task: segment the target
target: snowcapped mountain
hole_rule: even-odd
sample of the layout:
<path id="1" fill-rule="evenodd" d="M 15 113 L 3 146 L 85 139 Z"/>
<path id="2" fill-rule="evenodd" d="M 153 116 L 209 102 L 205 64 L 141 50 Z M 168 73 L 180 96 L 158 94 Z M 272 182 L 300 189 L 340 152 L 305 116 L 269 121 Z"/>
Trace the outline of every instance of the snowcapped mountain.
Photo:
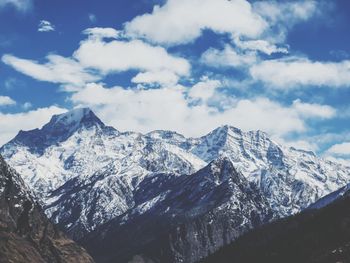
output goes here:
<path id="1" fill-rule="evenodd" d="M 204 136 L 197 141 L 190 151 L 205 161 L 209 161 L 214 159 L 221 155 L 226 156 L 231 160 L 236 168 L 251 182 L 258 186 L 268 199 L 272 207 L 282 216 L 287 216 L 298 212 L 305 208 L 316 200 L 325 195 L 336 190 L 341 186 L 345 185 L 350 179 L 350 173 L 349 168 L 336 163 L 318 158 L 314 153 L 296 149 L 284 147 L 271 140 L 266 133 L 259 131 L 254 131 L 244 132 L 241 130 L 233 127 L 223 126 Z"/>
<path id="2" fill-rule="evenodd" d="M 45 213 L 57 223 L 68 222 L 65 226 L 67 229 L 91 231 L 97 224 L 101 224 L 123 213 L 133 206 L 132 190 L 149 174 L 164 172 L 169 172 L 177 174 L 191 174 L 207 164 L 191 153 L 177 146 L 152 137 L 155 133 L 150 136 L 130 132 L 122 133 L 111 127 L 105 126 L 90 109 L 83 108 L 74 110 L 65 114 L 53 116 L 50 122 L 42 128 L 26 132 L 21 131 L 14 139 L 1 148 L 1 152 L 11 165 L 21 173 L 26 183 L 32 187 L 37 195 L 47 208 Z M 68 201 L 71 205 L 66 207 Z"/>
<path id="3" fill-rule="evenodd" d="M 12 140 L 3 146 L 0 151 L 9 164 L 21 173 L 26 183 L 31 186 L 46 208 L 46 214 L 55 222 L 60 224 L 72 235 L 79 238 L 112 219 L 125 214 L 141 205 L 140 211 L 147 211 L 166 198 L 172 190 L 160 186 L 153 197 L 140 204 L 137 196 L 152 176 L 163 174 L 162 184 L 174 186 L 178 176 L 193 174 L 213 161 L 223 157 L 229 159 L 237 171 L 244 176 L 249 183 L 259 189 L 275 212 L 280 216 L 287 216 L 300 211 L 323 196 L 336 190 L 350 181 L 350 171 L 348 167 L 318 158 L 314 153 L 284 147 L 271 140 L 268 135 L 260 131 L 252 131 L 246 132 L 230 126 L 223 126 L 200 138 L 187 138 L 177 133 L 169 131 L 156 131 L 145 134 L 130 132 L 121 132 L 102 123 L 90 109 L 84 108 L 53 116 L 49 123 L 40 129 L 29 131 L 22 131 Z M 202 184 L 197 182 L 199 191 Z"/>

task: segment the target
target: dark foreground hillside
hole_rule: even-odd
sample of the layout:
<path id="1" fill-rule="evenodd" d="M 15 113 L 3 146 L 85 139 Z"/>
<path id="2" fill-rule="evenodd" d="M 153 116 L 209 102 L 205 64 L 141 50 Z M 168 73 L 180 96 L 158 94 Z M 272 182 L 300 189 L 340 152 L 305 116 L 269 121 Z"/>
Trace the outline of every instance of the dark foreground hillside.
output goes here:
<path id="1" fill-rule="evenodd" d="M 18 174 L 5 163 L 0 155 L 0 263 L 92 263 L 93 261 L 86 251 L 59 231 L 50 223 L 32 197 L 30 192 L 26 188 L 22 180 Z"/>
<path id="2" fill-rule="evenodd" d="M 311 210 L 295 216 L 272 223 L 249 233 L 239 239 L 234 243 L 221 249 L 216 253 L 200 263 L 290 263 L 343 263 L 350 262 L 350 197 L 348 193 L 344 197 L 330 205 L 319 210 Z"/>

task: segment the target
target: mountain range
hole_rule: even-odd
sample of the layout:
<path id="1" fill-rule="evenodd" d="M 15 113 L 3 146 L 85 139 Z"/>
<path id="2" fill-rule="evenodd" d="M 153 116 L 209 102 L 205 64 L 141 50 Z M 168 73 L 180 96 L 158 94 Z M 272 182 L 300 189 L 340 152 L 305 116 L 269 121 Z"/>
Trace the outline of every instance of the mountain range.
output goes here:
<path id="1" fill-rule="evenodd" d="M 1 148 L 0 152 L 6 161 L 22 175 L 24 181 L 32 190 L 50 220 L 87 248 L 97 262 L 127 262 L 132 259 L 142 258 L 151 262 L 196 262 L 235 240 L 245 233 L 269 222 L 299 213 L 321 198 L 345 186 L 350 180 L 349 167 L 317 157 L 314 153 L 280 145 L 262 131 L 245 131 L 229 126 L 222 126 L 199 138 L 189 138 L 172 131 L 155 131 L 144 134 L 133 132 L 123 132 L 105 125 L 89 108 L 79 108 L 60 115 L 56 115 L 42 128 L 29 131 L 20 131 L 16 137 Z"/>

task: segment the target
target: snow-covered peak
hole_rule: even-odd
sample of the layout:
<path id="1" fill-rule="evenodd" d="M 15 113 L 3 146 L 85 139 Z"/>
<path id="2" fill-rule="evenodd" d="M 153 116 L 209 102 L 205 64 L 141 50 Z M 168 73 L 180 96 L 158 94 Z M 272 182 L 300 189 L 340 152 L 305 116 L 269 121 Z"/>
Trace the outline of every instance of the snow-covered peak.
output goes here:
<path id="1" fill-rule="evenodd" d="M 239 166 L 246 165 L 241 161 L 247 161 L 251 164 L 255 164 L 263 162 L 266 163 L 270 161 L 281 163 L 281 151 L 279 145 L 269 139 L 268 135 L 261 131 L 253 131 L 245 132 L 235 127 L 226 125 L 218 128 L 206 135 L 198 139 L 198 141 L 191 150 L 195 155 L 208 162 L 217 158 L 223 155 L 229 157 L 233 162 L 238 163 Z M 255 169 L 255 165 L 251 166 L 253 171 Z"/>
<path id="2" fill-rule="evenodd" d="M 227 125 L 223 125 L 215 129 L 207 135 L 203 137 L 205 137 L 217 140 L 218 141 L 226 141 L 228 135 L 229 136 L 236 136 L 241 134 L 244 132 L 240 129 L 232 126 Z"/>
<path id="3" fill-rule="evenodd" d="M 89 129 L 103 130 L 105 132 L 109 132 L 112 130 L 116 131 L 114 128 L 108 127 L 88 108 L 77 108 L 62 114 L 54 115 L 48 123 L 44 125 L 41 129 L 37 129 L 26 131 L 20 130 L 16 137 L 4 146 L 2 150 L 7 152 L 7 156 L 13 148 L 19 146 L 28 148 L 31 153 L 42 155 L 45 149 L 53 145 L 55 145 L 66 140 L 78 131 Z"/>
<path id="4" fill-rule="evenodd" d="M 83 126 L 89 127 L 93 125 L 97 125 L 103 127 L 105 126 L 103 122 L 97 117 L 91 109 L 87 108 L 77 108 L 62 114 L 57 115 L 53 115 L 49 123 L 45 125 L 42 129 L 46 131 L 51 130 L 56 128 L 60 128 L 63 126 L 68 128 L 71 130 L 77 129 L 78 127 Z"/>

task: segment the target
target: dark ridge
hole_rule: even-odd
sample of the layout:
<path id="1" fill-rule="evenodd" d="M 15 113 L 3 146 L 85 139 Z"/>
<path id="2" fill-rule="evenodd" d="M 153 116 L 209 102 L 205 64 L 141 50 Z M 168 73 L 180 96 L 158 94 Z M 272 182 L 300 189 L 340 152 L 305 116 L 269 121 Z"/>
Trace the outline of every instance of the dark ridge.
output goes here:
<path id="1" fill-rule="evenodd" d="M 252 231 L 238 239 L 237 241 L 221 249 L 200 263 L 297 263 L 321 263 L 350 262 L 350 196 L 346 195 L 333 203 L 319 210 L 315 209 L 306 211 L 300 214 L 274 222 Z"/>

